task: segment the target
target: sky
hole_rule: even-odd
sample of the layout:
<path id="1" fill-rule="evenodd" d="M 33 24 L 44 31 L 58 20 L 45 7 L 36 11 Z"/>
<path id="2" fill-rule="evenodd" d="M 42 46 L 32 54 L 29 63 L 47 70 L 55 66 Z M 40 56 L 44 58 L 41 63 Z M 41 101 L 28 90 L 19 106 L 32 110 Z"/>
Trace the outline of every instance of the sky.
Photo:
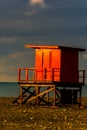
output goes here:
<path id="1" fill-rule="evenodd" d="M 18 80 L 18 68 L 34 67 L 34 50 L 30 49 L 26 49 L 24 48 L 24 44 L 28 43 L 33 44 L 37 44 L 44 45 L 42 44 L 49 45 L 58 45 L 74 47 L 78 47 L 87 49 L 87 0 L 0 0 L 0 81 L 3 82 L 17 82 Z M 79 68 L 87 70 L 87 51 L 84 51 L 86 52 L 80 54 L 80 63 Z"/>

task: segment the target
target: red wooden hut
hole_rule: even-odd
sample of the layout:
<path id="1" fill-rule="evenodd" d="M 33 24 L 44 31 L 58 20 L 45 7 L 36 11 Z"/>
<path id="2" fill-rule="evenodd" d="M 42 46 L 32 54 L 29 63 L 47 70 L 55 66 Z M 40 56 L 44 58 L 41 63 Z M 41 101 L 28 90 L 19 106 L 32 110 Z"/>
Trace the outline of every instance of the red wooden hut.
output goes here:
<path id="1" fill-rule="evenodd" d="M 47 104 L 49 104 L 49 94 L 52 90 L 53 92 L 53 99 L 52 103 L 55 105 L 59 103 L 57 102 L 56 104 L 56 98 L 57 100 L 60 96 L 60 101 L 58 102 L 64 103 L 68 103 L 73 104 L 71 103 L 77 102 L 77 92 L 79 92 L 79 99 L 80 99 L 79 103 L 81 106 L 81 89 L 85 82 L 85 70 L 79 70 L 79 64 L 78 66 L 79 60 L 79 52 L 85 51 L 85 49 L 76 48 L 60 46 L 51 46 L 37 45 L 33 45 L 27 44 L 26 43 L 25 48 L 31 48 L 35 49 L 35 67 L 33 68 L 19 68 L 18 77 L 19 83 L 21 87 L 20 92 L 20 96 L 16 99 L 20 99 L 20 103 L 26 102 L 26 101 L 30 102 L 37 99 L 36 104 L 40 103 L 42 101 Z M 23 101 L 23 97 L 27 91 L 27 94 L 29 91 L 29 95 Z M 47 86 L 47 89 L 42 92 L 41 90 L 43 86 L 45 89 Z M 34 88 L 33 92 L 29 90 L 31 89 L 33 85 L 34 87 L 32 88 Z M 47 102 L 44 98 L 45 95 L 47 95 Z M 25 72 L 25 77 L 22 73 L 22 71 Z M 71 99 L 69 102 L 68 99 Z M 23 87 L 27 86 L 26 87 L 26 88 Z M 68 89 L 65 88 L 68 87 Z M 76 89 L 71 89 L 74 88 Z M 69 95 L 71 96 L 68 96 Z"/>

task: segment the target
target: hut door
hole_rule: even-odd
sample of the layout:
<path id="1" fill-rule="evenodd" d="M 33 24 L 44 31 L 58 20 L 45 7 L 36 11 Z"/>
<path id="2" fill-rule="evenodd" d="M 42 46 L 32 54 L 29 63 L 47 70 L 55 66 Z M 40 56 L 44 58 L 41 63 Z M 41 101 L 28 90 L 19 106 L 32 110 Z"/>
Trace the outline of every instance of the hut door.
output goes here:
<path id="1" fill-rule="evenodd" d="M 47 49 L 42 49 L 44 50 L 38 49 L 36 51 L 36 71 L 37 69 L 36 74 L 36 80 L 40 81 L 47 80 L 51 80 L 51 76 L 52 78 L 51 73 L 51 51 Z"/>
<path id="2" fill-rule="evenodd" d="M 42 61 L 43 75 L 43 80 L 51 80 L 51 52 L 47 50 L 46 50 L 42 52 Z"/>

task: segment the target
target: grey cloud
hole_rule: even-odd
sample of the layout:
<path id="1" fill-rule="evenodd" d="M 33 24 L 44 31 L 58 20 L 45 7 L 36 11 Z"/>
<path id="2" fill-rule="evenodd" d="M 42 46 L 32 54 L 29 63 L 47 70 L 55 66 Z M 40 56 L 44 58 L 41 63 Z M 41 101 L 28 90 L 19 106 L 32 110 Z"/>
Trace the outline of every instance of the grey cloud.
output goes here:
<path id="1" fill-rule="evenodd" d="M 30 16 L 34 15 L 38 13 L 38 11 L 32 10 L 30 11 L 28 11 L 23 14 L 26 16 Z"/>

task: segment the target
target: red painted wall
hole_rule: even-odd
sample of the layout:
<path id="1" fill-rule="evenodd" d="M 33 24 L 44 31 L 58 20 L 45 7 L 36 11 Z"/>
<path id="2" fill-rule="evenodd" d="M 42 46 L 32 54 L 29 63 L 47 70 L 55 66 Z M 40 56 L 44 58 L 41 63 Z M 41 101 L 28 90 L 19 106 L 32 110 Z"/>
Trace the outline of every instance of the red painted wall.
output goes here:
<path id="1" fill-rule="evenodd" d="M 36 79 L 37 80 L 43 80 L 42 70 L 43 72 L 42 65 L 42 53 L 41 49 L 36 49 L 35 59 L 35 63 L 36 73 L 36 77 L 35 75 Z"/>
<path id="2" fill-rule="evenodd" d="M 37 71 L 36 73 L 36 77 L 38 77 L 35 79 L 40 80 L 48 80 L 48 81 L 52 80 L 56 81 L 60 81 L 60 70 L 59 72 L 60 68 L 60 59 L 61 55 L 60 57 L 61 51 L 62 50 L 56 49 L 36 49 L 36 60 L 35 67 Z M 53 75 L 54 73 L 54 77 Z"/>
<path id="3" fill-rule="evenodd" d="M 61 82 L 73 82 L 71 83 L 75 82 L 78 82 L 78 51 L 77 50 L 63 49 L 61 55 Z"/>
<path id="4" fill-rule="evenodd" d="M 60 81 L 60 77 L 61 63 L 61 50 L 59 49 L 53 49 L 52 52 L 52 64 L 51 68 L 53 69 L 54 75 L 53 77 L 54 81 Z"/>
<path id="5" fill-rule="evenodd" d="M 36 49 L 36 52 L 35 67 L 37 71 L 36 74 L 36 80 L 40 81 L 45 80 L 50 81 L 54 80 L 52 81 L 65 82 L 78 82 L 78 51 L 73 49 L 74 50 L 70 49 Z"/>

